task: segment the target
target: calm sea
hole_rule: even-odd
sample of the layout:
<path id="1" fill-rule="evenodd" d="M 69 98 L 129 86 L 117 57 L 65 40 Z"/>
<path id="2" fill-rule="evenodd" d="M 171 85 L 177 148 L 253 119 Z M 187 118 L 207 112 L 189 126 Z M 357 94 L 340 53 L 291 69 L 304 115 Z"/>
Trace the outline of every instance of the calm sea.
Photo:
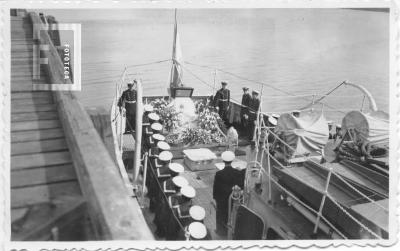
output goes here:
<path id="1" fill-rule="evenodd" d="M 361 84 L 371 91 L 380 109 L 387 112 L 389 108 L 389 13 L 339 9 L 184 9 L 178 11 L 178 24 L 182 51 L 184 60 L 196 64 L 222 69 L 242 77 L 242 79 L 218 70 L 215 79 L 217 89 L 220 81 L 227 81 L 232 97 L 239 101 L 241 97 L 241 87 L 246 86 L 263 92 L 263 111 L 281 112 L 299 108 L 311 101 L 313 94 L 321 95 L 345 80 Z M 82 90 L 78 95 L 82 103 L 88 107 L 99 106 L 110 107 L 115 91 L 115 83 L 125 66 L 141 64 L 171 58 L 173 33 L 174 9 L 137 9 L 135 10 L 46 10 L 41 12 L 54 15 L 62 23 L 82 23 Z M 142 79 L 145 95 L 166 95 L 171 62 L 159 63 L 161 64 L 127 68 L 132 77 Z M 333 110 L 343 110 L 360 109 L 363 98 L 362 94 L 352 87 L 342 87 L 324 100 L 330 106 L 324 106 L 325 115 L 330 119 L 339 120 L 344 115 Z M 214 70 L 185 63 L 184 84 L 195 88 L 194 95 L 212 95 L 214 86 Z M 260 84 L 244 80 L 245 79 L 266 83 L 263 89 Z"/>

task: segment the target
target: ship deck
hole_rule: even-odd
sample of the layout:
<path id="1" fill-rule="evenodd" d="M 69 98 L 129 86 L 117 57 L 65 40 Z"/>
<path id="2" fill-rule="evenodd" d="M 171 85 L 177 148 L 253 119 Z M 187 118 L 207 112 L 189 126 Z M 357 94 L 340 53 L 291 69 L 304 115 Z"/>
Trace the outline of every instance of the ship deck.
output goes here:
<path id="1" fill-rule="evenodd" d="M 313 235 L 314 224 L 291 206 L 284 200 L 280 199 L 281 192 L 273 184 L 271 193 L 273 199 L 269 203 L 264 195 L 268 194 L 268 186 L 265 186 L 262 195 L 258 195 L 253 191 L 251 191 L 253 199 L 250 201 L 248 206 L 263 219 L 264 223 L 269 226 L 265 230 L 270 227 L 276 228 L 274 230 L 287 238 L 311 239 L 316 237 L 321 238 L 330 238 L 319 230 L 317 235 Z M 216 206 L 212 196 L 213 190 L 213 185 L 215 174 L 218 170 L 214 165 L 211 169 L 209 165 L 205 170 L 192 171 L 184 162 L 183 155 L 176 151 L 172 151 L 174 156 L 173 162 L 179 163 L 183 165 L 185 169 L 182 175 L 188 180 L 189 184 L 195 188 L 196 192 L 196 196 L 193 200 L 193 205 L 198 205 L 204 208 L 206 212 L 206 217 L 204 221 L 212 240 L 223 240 L 228 237 L 219 235 L 214 231 L 216 228 Z M 241 139 L 238 146 L 235 149 L 237 159 L 249 162 L 254 161 L 257 153 L 256 148 L 246 140 Z M 146 221 L 153 233 L 157 232 L 153 220 L 156 215 L 149 210 L 149 201 L 147 197 L 142 202 L 142 211 Z M 134 140 L 129 134 L 124 134 L 124 155 L 134 156 L 130 152 L 134 151 Z M 228 147 L 212 147 L 211 149 L 218 157 Z M 155 235 L 156 239 L 161 240 L 165 239 Z M 261 150 L 257 156 L 260 161 Z M 264 155 L 264 163 L 266 163 L 266 158 Z"/>

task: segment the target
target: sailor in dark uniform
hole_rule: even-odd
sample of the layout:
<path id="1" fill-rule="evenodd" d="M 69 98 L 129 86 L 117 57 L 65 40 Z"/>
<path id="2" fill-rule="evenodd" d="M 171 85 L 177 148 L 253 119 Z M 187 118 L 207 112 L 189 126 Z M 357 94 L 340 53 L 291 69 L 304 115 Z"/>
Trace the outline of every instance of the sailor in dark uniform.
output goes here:
<path id="1" fill-rule="evenodd" d="M 146 142 L 147 137 L 150 131 L 150 124 L 151 126 L 150 120 L 148 116 L 153 112 L 153 106 L 149 104 L 145 104 L 143 108 L 144 112 L 143 113 L 142 126 L 143 124 L 142 142 Z"/>
<path id="2" fill-rule="evenodd" d="M 155 113 L 152 112 L 147 115 L 148 120 L 149 124 L 144 126 L 144 131 L 143 135 L 144 139 L 144 143 L 145 147 L 150 148 L 151 141 L 151 137 L 153 134 L 153 129 L 150 127 L 154 124 L 159 124 L 159 116 Z"/>
<path id="3" fill-rule="evenodd" d="M 215 177 L 213 185 L 213 199 L 215 199 L 217 209 L 216 210 L 216 233 L 222 236 L 226 236 L 227 232 L 228 210 L 229 202 L 229 198 L 232 192 L 232 188 L 236 185 L 243 189 L 244 180 L 243 177 L 243 173 L 236 169 L 235 169 L 230 165 L 235 158 L 235 154 L 230 151 L 224 151 L 221 156 L 225 164 L 224 170 L 217 171 Z"/>
<path id="4" fill-rule="evenodd" d="M 171 163 L 167 165 L 165 165 L 156 169 L 157 178 L 161 184 L 165 181 L 171 178 L 173 178 L 180 174 L 184 172 L 184 168 L 181 164 L 177 163 Z"/>
<path id="5" fill-rule="evenodd" d="M 161 185 L 162 189 L 158 197 L 158 201 L 162 201 L 166 198 L 165 196 L 169 197 L 178 193 L 182 187 L 188 186 L 188 182 L 184 177 L 180 176 L 175 176 L 175 177 L 165 180 Z M 168 220 L 168 217 L 173 216 L 165 213 L 169 211 L 174 213 L 175 211 L 176 210 L 172 208 L 170 209 L 167 208 L 166 204 L 160 203 L 159 202 L 156 206 L 156 210 L 155 211 L 156 215 L 154 221 L 158 229 L 166 229 L 169 227 L 160 225 L 165 224 Z M 177 224 L 176 220 L 171 222 L 166 225 Z M 179 229 L 179 227 L 173 226 L 174 227 Z M 167 219 L 163 219 L 163 217 L 166 217 Z M 163 230 L 160 231 L 163 232 Z"/>
<path id="6" fill-rule="evenodd" d="M 150 119 L 148 117 L 149 114 L 153 112 L 154 109 L 152 105 L 148 104 L 145 104 L 143 107 L 143 116 L 142 123 L 143 127 L 148 126 L 150 126 Z"/>
<path id="7" fill-rule="evenodd" d="M 188 185 L 188 182 L 184 177 L 180 176 L 175 176 L 175 177 L 168 179 L 163 182 L 162 183 L 162 191 L 163 191 L 165 195 L 169 196 L 177 193 L 179 190 L 181 188 Z"/>
<path id="8" fill-rule="evenodd" d="M 248 91 L 250 89 L 247 87 L 243 87 L 243 92 L 241 104 L 241 114 L 240 112 L 241 120 L 241 124 L 243 129 L 245 129 L 248 127 L 249 119 L 249 109 L 251 98 L 251 96 Z"/>
<path id="9" fill-rule="evenodd" d="M 157 146 L 158 142 L 162 142 L 165 141 L 165 137 L 163 135 L 159 134 L 153 134 L 147 137 L 150 138 L 146 141 L 148 141 L 147 149 L 148 147 L 149 158 L 152 168 L 155 169 L 156 167 L 156 160 L 159 156 L 159 155 L 163 150 L 157 149 Z"/>
<path id="10" fill-rule="evenodd" d="M 173 240 L 177 238 L 177 234 L 180 227 L 179 223 L 176 221 L 176 217 L 173 215 L 175 209 L 181 206 L 192 205 L 192 198 L 195 198 L 196 193 L 193 187 L 189 186 L 185 186 L 180 189 L 180 192 L 167 197 L 167 201 L 163 200 L 161 201 L 155 216 L 154 222 L 158 228 L 156 233 L 160 236 L 165 236 L 169 240 Z"/>
<path id="11" fill-rule="evenodd" d="M 125 133 L 133 132 L 135 130 L 136 120 L 136 106 L 137 94 L 135 89 L 134 91 L 134 84 L 136 87 L 136 80 L 134 80 L 133 83 L 128 83 L 128 90 L 125 90 L 122 94 L 118 102 L 118 106 L 120 110 L 120 114 L 122 110 L 123 105 L 125 107 L 126 111 L 126 122 Z"/>
<path id="12" fill-rule="evenodd" d="M 248 125 L 249 130 L 248 132 L 249 140 L 253 140 L 254 134 L 255 125 L 257 118 L 260 105 L 259 92 L 254 90 L 253 92 L 252 90 L 252 97 L 250 101 L 249 116 L 249 127 Z"/>
<path id="13" fill-rule="evenodd" d="M 180 194 L 175 194 L 168 197 L 168 201 L 169 205 L 172 210 L 173 215 L 169 215 L 169 218 L 167 218 L 167 222 L 168 222 L 166 230 L 167 231 L 166 238 L 168 240 L 174 240 L 178 239 L 179 231 L 183 225 L 181 222 L 191 218 L 188 211 L 192 205 L 192 199 L 196 196 L 196 192 L 194 188 L 188 185 L 185 185 L 180 190 Z"/>
<path id="14" fill-rule="evenodd" d="M 157 134 L 153 134 L 152 138 L 154 136 L 153 140 L 157 140 L 157 142 L 156 146 L 150 148 L 149 151 L 149 156 L 156 158 L 157 158 L 160 153 L 164 151 L 169 151 L 170 149 L 170 145 L 161 139 L 164 139 L 162 138 L 157 136 Z"/>
<path id="15" fill-rule="evenodd" d="M 154 169 L 149 171 L 148 183 L 148 196 L 150 200 L 150 205 L 149 207 L 151 211 L 155 211 L 155 206 L 157 202 L 158 198 L 159 191 L 159 187 L 157 183 L 158 182 L 156 174 L 156 170 L 161 167 L 165 165 L 166 167 L 169 164 L 173 156 L 171 152 L 167 151 L 163 151 L 158 155 L 159 156 L 154 158 L 150 158 L 151 168 Z"/>
<path id="16" fill-rule="evenodd" d="M 222 88 L 217 91 L 214 98 L 214 107 L 218 108 L 218 113 L 222 120 L 227 121 L 227 113 L 229 108 L 230 100 L 230 90 L 226 88 L 227 84 L 226 82 L 221 82 L 221 84 Z"/>
<path id="17" fill-rule="evenodd" d="M 189 226 L 194 222 L 198 222 L 204 224 L 204 220 L 206 215 L 205 209 L 203 207 L 196 205 L 194 205 L 189 208 L 187 207 L 182 208 L 184 207 L 179 208 L 179 212 L 177 209 L 176 211 L 178 215 L 178 217 L 184 228 L 185 229 L 179 229 L 179 233 L 177 239 L 178 240 L 182 240 L 193 239 L 191 235 L 190 236 Z M 206 231 L 206 236 L 203 240 L 211 240 L 211 236 L 207 228 Z"/>

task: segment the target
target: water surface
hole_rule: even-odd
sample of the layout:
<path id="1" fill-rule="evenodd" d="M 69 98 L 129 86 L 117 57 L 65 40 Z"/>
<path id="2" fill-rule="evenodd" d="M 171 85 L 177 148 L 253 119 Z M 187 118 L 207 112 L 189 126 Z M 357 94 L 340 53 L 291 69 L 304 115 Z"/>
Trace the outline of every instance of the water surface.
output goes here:
<path id="1" fill-rule="evenodd" d="M 263 110 L 277 112 L 287 111 L 298 108 L 308 103 L 312 97 L 303 95 L 324 94 L 344 80 L 362 84 L 370 90 L 375 98 L 380 109 L 388 112 L 389 98 L 389 13 L 340 9 L 186 9 L 178 11 L 178 22 L 183 56 L 186 61 L 215 68 L 220 68 L 248 79 L 255 80 L 266 84 L 263 88 L 257 83 L 246 81 L 218 71 L 216 77 L 217 89 L 220 81 L 228 81 L 233 99 L 240 100 L 242 87 L 246 86 L 263 92 Z M 77 95 L 85 106 L 99 106 L 110 107 L 115 91 L 115 83 L 125 66 L 140 64 L 171 58 L 173 33 L 174 10 L 168 9 L 124 10 L 45 10 L 45 14 L 52 14 L 61 22 L 82 23 L 82 91 Z M 171 62 L 154 65 L 129 68 L 129 73 L 134 77 L 142 79 L 145 95 L 165 95 L 168 84 Z M 329 119 L 340 120 L 343 115 L 333 110 L 343 110 L 360 109 L 363 97 L 361 93 L 351 87 L 345 87 L 340 89 L 324 100 L 329 106 L 324 107 L 325 114 Z M 214 86 L 214 70 L 185 64 L 184 84 L 195 88 L 194 95 L 212 95 Z M 299 96 L 289 96 L 288 93 Z"/>

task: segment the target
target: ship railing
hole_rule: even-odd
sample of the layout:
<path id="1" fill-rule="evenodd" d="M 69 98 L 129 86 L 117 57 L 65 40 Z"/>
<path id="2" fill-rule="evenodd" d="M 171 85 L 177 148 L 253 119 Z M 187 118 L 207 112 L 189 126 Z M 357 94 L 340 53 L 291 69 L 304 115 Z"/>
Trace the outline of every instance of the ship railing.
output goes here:
<path id="1" fill-rule="evenodd" d="M 334 171 L 332 168 L 328 168 L 328 173 L 324 189 L 324 191 L 321 191 L 323 195 L 318 212 L 312 209 L 312 212 L 316 213 L 317 217 L 315 223 L 314 234 L 317 231 L 320 220 L 323 219 L 328 225 L 332 226 L 332 224 L 327 222 L 326 218 L 322 215 L 322 211 L 324 206 L 326 197 L 333 201 L 339 208 L 342 211 L 357 224 L 377 239 L 381 239 L 381 237 L 356 218 L 350 213 L 342 206 L 337 201 L 334 197 L 329 194 L 328 190 L 332 174 L 347 185 L 347 186 L 378 207 L 388 213 L 388 209 L 384 207 L 360 191 Z M 267 135 L 264 138 L 262 147 L 261 166 L 263 166 L 264 152 L 267 154 L 267 172 L 262 168 L 260 168 L 260 172 L 264 172 L 268 175 L 269 183 L 269 191 L 271 191 L 271 181 L 280 188 L 287 192 L 288 190 L 279 185 L 276 180 L 272 177 L 271 172 L 271 165 L 269 161 L 271 158 L 283 169 L 287 168 L 277 159 L 270 153 L 268 138 L 268 133 L 274 136 L 276 141 L 277 140 L 296 153 L 296 150 L 284 141 L 268 127 L 265 124 L 264 120 L 258 120 L 257 126 L 258 132 L 258 138 L 260 138 L 261 130 L 264 129 Z M 307 155 L 303 155 L 304 158 L 318 165 L 320 168 L 327 169 L 327 167 L 321 165 Z M 297 202 L 298 202 L 305 206 L 305 203 L 292 194 L 291 193 L 291 197 L 295 198 Z M 271 200 L 271 194 L 270 192 L 267 199 Z M 312 187 L 318 191 L 319 189 L 315 187 Z M 311 209 L 308 205 L 306 208 Z M 258 146 L 255 147 L 258 149 Z M 300 179 L 300 177 L 296 177 Z"/>
<path id="2" fill-rule="evenodd" d="M 123 133 L 124 129 L 125 119 L 124 111 L 118 107 L 119 97 L 122 95 L 123 89 L 122 87 L 126 80 L 127 69 L 125 68 L 121 74 L 121 76 L 117 80 L 115 84 L 115 96 L 112 104 L 111 111 L 111 127 L 113 136 L 114 148 L 118 169 L 124 184 L 130 196 L 134 196 L 132 183 L 130 182 L 129 177 L 124 165 L 123 160 Z"/>

